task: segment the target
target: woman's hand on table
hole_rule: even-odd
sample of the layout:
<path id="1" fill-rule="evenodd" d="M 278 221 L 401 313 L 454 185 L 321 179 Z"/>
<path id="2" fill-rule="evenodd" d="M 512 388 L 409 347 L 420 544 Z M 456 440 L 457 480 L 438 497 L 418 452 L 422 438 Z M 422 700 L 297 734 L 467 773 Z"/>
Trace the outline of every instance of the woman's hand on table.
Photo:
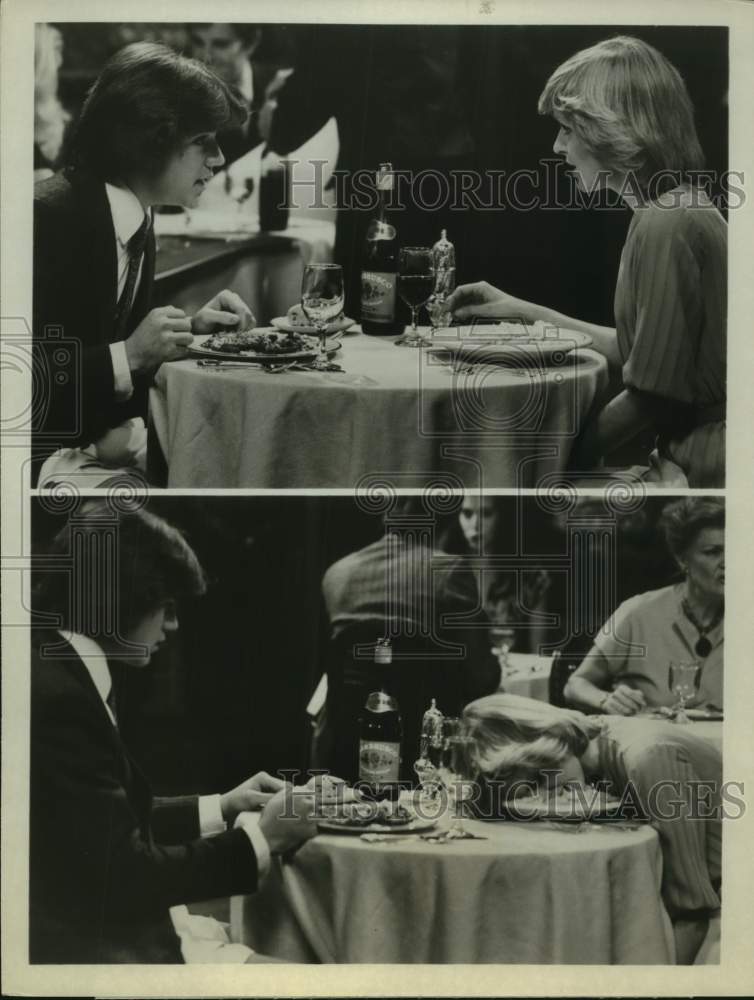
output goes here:
<path id="1" fill-rule="evenodd" d="M 218 293 L 196 313 L 190 322 L 190 328 L 193 334 L 198 335 L 217 333 L 219 328 L 242 331 L 253 329 L 256 324 L 256 319 L 252 311 L 238 294 L 225 288 Z"/>
<path id="2" fill-rule="evenodd" d="M 620 684 L 613 691 L 609 693 L 600 706 L 603 713 L 607 714 L 629 716 L 636 714 L 646 707 L 646 702 L 643 692 L 631 688 L 626 685 Z"/>
<path id="3" fill-rule="evenodd" d="M 220 795 L 222 815 L 226 822 L 232 824 L 238 814 L 243 811 L 252 811 L 261 809 L 279 792 L 292 786 L 281 779 L 270 775 L 266 772 L 259 772 L 230 791 Z"/>
<path id="4" fill-rule="evenodd" d="M 191 320 L 184 311 L 172 306 L 163 306 L 151 310 L 124 343 L 130 371 L 145 371 L 154 369 L 164 362 L 178 359 L 186 356 L 186 349 L 193 341 Z"/>
<path id="5" fill-rule="evenodd" d="M 530 322 L 534 321 L 536 306 L 523 300 L 516 298 L 485 282 L 483 281 L 459 286 L 449 297 L 446 304 L 447 310 L 451 312 L 456 321 L 468 321 L 475 317 L 483 318 L 514 317 Z"/>

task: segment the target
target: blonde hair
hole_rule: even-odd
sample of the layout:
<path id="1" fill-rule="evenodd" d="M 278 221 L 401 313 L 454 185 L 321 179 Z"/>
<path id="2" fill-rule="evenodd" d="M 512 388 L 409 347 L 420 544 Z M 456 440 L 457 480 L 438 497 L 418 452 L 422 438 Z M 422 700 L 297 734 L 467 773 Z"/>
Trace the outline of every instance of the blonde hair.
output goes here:
<path id="1" fill-rule="evenodd" d="M 691 170 L 702 169 L 704 158 L 695 127 L 693 107 L 681 75 L 665 56 L 643 41 L 629 36 L 617 36 L 578 52 L 554 71 L 539 98 L 539 114 L 560 114 L 602 165 L 609 170 L 634 176 L 641 187 L 647 189 L 654 176 L 657 193 L 672 187 Z M 658 177 L 664 171 L 679 175 L 676 180 Z"/>
<path id="2" fill-rule="evenodd" d="M 601 721 L 578 712 L 559 708 L 543 702 L 511 694 L 498 693 L 475 700 L 466 706 L 463 715 L 469 734 L 475 739 L 477 764 L 482 774 L 510 785 L 519 781 L 538 782 L 543 770 L 558 770 L 565 761 L 572 756 L 580 757 L 585 752 L 590 741 L 601 730 Z"/>

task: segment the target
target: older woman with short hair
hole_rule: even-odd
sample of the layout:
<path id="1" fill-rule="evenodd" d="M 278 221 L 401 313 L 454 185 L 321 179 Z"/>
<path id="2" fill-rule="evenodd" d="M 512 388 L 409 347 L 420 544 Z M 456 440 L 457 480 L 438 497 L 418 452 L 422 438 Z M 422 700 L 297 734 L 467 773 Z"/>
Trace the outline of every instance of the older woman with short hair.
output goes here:
<path id="1" fill-rule="evenodd" d="M 675 700 L 668 683 L 669 663 L 697 661 L 701 667 L 698 694 L 689 703 L 722 709 L 723 698 L 724 587 L 725 577 L 724 537 L 725 513 L 724 500 L 714 497 L 687 497 L 667 505 L 660 522 L 668 546 L 684 576 L 681 582 L 661 589 L 639 594 L 622 603 L 596 636 L 594 645 L 565 687 L 565 699 L 583 709 L 611 714 L 632 715 L 646 707 L 671 706 Z"/>
<path id="2" fill-rule="evenodd" d="M 606 456 L 644 430 L 653 428 L 658 438 L 645 478 L 668 486 L 715 487 L 724 486 L 727 245 L 727 228 L 724 219 L 693 178 L 704 162 L 694 123 L 693 107 L 680 74 L 662 54 L 638 38 L 615 37 L 575 54 L 552 74 L 539 100 L 539 113 L 552 115 L 560 127 L 553 150 L 565 157 L 583 191 L 606 187 L 618 193 L 634 212 L 622 254 L 615 296 L 615 328 L 595 325 L 509 295 L 483 282 L 459 287 L 448 302 L 457 319 L 509 315 L 588 333 L 609 364 L 622 369 L 623 388 L 586 426 L 571 458 L 572 469 L 596 468 Z"/>

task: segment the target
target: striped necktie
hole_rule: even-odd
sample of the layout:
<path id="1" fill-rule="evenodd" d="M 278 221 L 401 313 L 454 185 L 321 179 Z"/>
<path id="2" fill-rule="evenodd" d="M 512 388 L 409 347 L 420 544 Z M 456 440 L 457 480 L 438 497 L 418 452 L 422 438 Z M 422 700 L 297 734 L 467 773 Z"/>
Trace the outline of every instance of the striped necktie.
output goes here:
<path id="1" fill-rule="evenodd" d="M 146 214 L 139 228 L 130 239 L 127 244 L 128 256 L 128 268 L 125 284 L 116 307 L 114 327 L 114 341 L 124 339 L 127 321 L 130 313 L 139 268 L 146 244 L 150 223 L 150 217 Z"/>

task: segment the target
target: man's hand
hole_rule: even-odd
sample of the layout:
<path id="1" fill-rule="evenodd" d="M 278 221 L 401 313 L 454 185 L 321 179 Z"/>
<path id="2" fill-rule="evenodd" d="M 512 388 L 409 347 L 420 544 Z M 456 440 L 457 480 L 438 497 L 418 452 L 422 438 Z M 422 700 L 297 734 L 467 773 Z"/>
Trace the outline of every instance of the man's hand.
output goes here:
<path id="1" fill-rule="evenodd" d="M 156 368 L 163 362 L 185 357 L 187 353 L 186 349 L 192 342 L 191 321 L 184 311 L 172 306 L 165 306 L 151 310 L 124 343 L 130 371 L 148 371 Z"/>
<path id="2" fill-rule="evenodd" d="M 260 772 L 248 779 L 232 790 L 220 795 L 221 810 L 224 819 L 230 826 L 240 812 L 260 810 L 271 800 L 276 793 L 288 787 L 288 783 L 265 772 Z"/>
<path id="3" fill-rule="evenodd" d="M 643 692 L 631 688 L 626 685 L 620 684 L 609 695 L 601 705 L 602 713 L 629 716 L 636 714 L 647 705 Z"/>
<path id="4" fill-rule="evenodd" d="M 459 286 L 447 299 L 446 306 L 456 321 L 466 321 L 476 317 L 520 317 L 527 321 L 531 321 L 531 304 L 507 294 L 486 282 L 483 281 Z"/>
<path id="5" fill-rule="evenodd" d="M 317 828 L 312 816 L 315 811 L 315 795 L 299 788 L 294 789 L 291 785 L 276 793 L 263 809 L 259 823 L 259 827 L 266 839 L 272 854 L 280 854 L 285 853 L 316 834 Z"/>
<path id="6" fill-rule="evenodd" d="M 209 334 L 218 332 L 218 327 L 233 330 L 243 331 L 251 329 L 256 325 L 256 319 L 252 311 L 238 294 L 225 288 L 218 293 L 196 313 L 191 321 L 191 330 L 196 335 Z"/>

